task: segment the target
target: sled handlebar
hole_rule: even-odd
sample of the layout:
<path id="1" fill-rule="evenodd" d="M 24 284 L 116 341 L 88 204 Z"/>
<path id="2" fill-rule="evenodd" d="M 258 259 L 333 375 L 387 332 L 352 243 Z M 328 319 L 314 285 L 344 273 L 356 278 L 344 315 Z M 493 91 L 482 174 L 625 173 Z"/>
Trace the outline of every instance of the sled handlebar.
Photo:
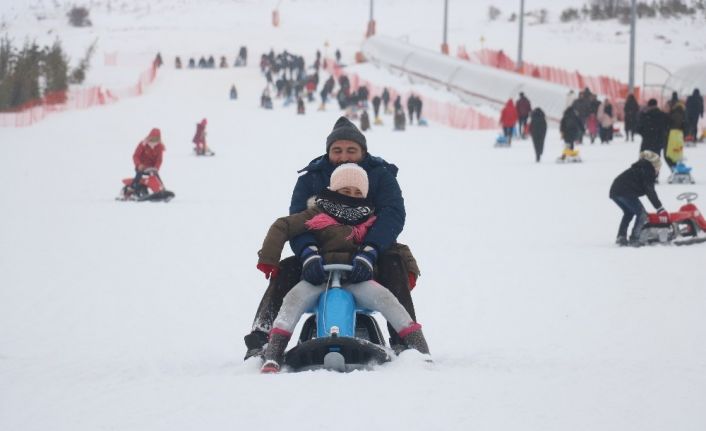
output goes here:
<path id="1" fill-rule="evenodd" d="M 342 271 L 349 272 L 353 269 L 352 265 L 344 264 L 326 264 L 328 265 L 323 265 L 323 269 L 326 271 Z"/>
<path id="2" fill-rule="evenodd" d="M 696 192 L 686 192 L 679 194 L 677 197 L 678 200 L 686 200 L 688 204 L 697 199 L 698 195 Z"/>

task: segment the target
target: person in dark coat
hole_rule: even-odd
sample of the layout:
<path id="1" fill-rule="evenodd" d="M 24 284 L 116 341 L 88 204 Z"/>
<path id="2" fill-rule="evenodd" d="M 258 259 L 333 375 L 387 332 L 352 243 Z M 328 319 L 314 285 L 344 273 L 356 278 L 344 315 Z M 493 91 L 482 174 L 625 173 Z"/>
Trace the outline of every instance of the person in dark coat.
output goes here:
<path id="1" fill-rule="evenodd" d="M 676 104 L 680 102 L 678 95 L 679 94 L 675 91 L 673 91 L 670 100 L 667 102 L 668 110 L 671 110 Z"/>
<path id="2" fill-rule="evenodd" d="M 584 133 L 584 125 L 577 112 L 573 107 L 569 107 L 564 112 L 560 124 L 560 132 L 565 144 L 565 152 L 560 156 L 564 159 L 567 150 L 573 151 L 576 143 L 581 141 L 581 139 Z"/>
<path id="3" fill-rule="evenodd" d="M 352 261 L 364 261 L 369 263 L 355 263 L 341 288 L 350 292 L 359 306 L 380 312 L 400 335 L 408 346 L 429 355 L 429 349 L 420 325 L 415 321 L 392 293 L 365 274 L 372 271 L 373 262 L 360 247 L 367 231 L 376 219 L 374 206 L 367 198 L 369 184 L 366 171 L 356 163 L 343 163 L 331 173 L 329 188 L 320 191 L 305 211 L 277 219 L 270 228 L 258 254 L 257 268 L 270 277 L 278 274 L 282 250 L 286 242 L 304 233 L 313 234 L 320 249 L 317 253 L 309 251 L 302 270 L 303 277 L 286 295 L 279 313 L 273 324 L 261 371 L 265 373 L 279 372 L 283 364 L 285 349 L 302 315 L 317 303 L 321 294 L 327 290 L 327 275 L 323 269 L 323 262 L 330 264 L 348 264 Z M 369 265 L 368 271 L 356 272 L 356 265 Z"/>
<path id="4" fill-rule="evenodd" d="M 523 92 L 519 92 L 519 98 L 516 102 L 515 107 L 517 112 L 519 132 L 521 138 L 524 139 L 526 138 L 525 130 L 525 126 L 527 122 L 529 116 L 532 111 L 531 104 L 530 102 Z"/>
<path id="5" fill-rule="evenodd" d="M 411 93 L 407 100 L 407 107 L 409 119 L 409 125 L 413 124 L 414 115 L 416 104 L 416 97 L 412 94 Z"/>
<path id="6" fill-rule="evenodd" d="M 536 162 L 539 162 L 543 151 L 547 128 L 547 124 L 544 112 L 540 108 L 536 107 L 530 114 L 530 119 L 529 128 L 536 156 Z"/>
<path id="7" fill-rule="evenodd" d="M 229 96 L 231 100 L 236 100 L 238 96 L 237 90 L 234 84 L 233 84 L 230 89 L 230 93 Z"/>
<path id="8" fill-rule="evenodd" d="M 423 105 L 423 103 L 422 98 L 417 96 L 415 99 L 415 104 L 414 108 L 415 114 L 417 118 L 417 122 L 419 125 L 423 125 L 422 121 L 421 120 L 421 116 Z"/>
<path id="9" fill-rule="evenodd" d="M 374 113 L 374 119 L 377 123 L 379 120 L 379 111 L 381 103 L 382 100 L 381 100 L 380 96 L 374 96 L 372 100 L 373 109 Z"/>
<path id="10" fill-rule="evenodd" d="M 633 141 L 635 132 L 637 128 L 638 118 L 640 108 L 636 98 L 633 94 L 629 94 L 625 102 L 624 109 L 624 113 L 625 131 L 626 135 L 625 140 Z"/>
<path id="11" fill-rule="evenodd" d="M 704 114 L 704 100 L 698 89 L 694 89 L 692 95 L 687 98 L 686 103 L 686 111 L 688 127 L 687 132 L 687 136 L 693 136 L 695 141 L 696 139 L 699 118 L 702 118 Z"/>
<path id="12" fill-rule="evenodd" d="M 377 281 L 391 291 L 414 319 L 416 319 L 410 291 L 415 285 L 419 270 L 415 260 L 401 257 L 408 247 L 396 242 L 397 237 L 403 229 L 406 216 L 404 201 L 396 176 L 398 171 L 396 166 L 368 153 L 366 138 L 353 123 L 344 117 L 340 117 L 326 140 L 326 154 L 314 159 L 302 171 L 293 190 L 289 213 L 294 214 L 305 210 L 309 198 L 319 193 L 330 185 L 331 174 L 336 167 L 344 163 L 356 163 L 367 171 L 369 183 L 368 196 L 376 209 L 377 218 L 364 237 L 361 249 L 369 247 L 372 255 L 376 255 Z M 304 233 L 291 240 L 290 245 L 295 256 L 280 261 L 278 275 L 272 278 L 257 310 L 251 332 L 243 338 L 248 349 L 245 359 L 261 354 L 263 346 L 267 343 L 269 331 L 282 303 L 282 299 L 291 288 L 301 280 L 302 265 L 301 260 L 302 253 L 313 246 L 318 248 L 315 237 L 310 233 Z M 395 331 L 390 330 L 391 344 L 405 346 Z"/>
<path id="13" fill-rule="evenodd" d="M 647 212 L 638 197 L 646 195 L 660 216 L 664 218 L 664 222 L 668 223 L 668 215 L 659 199 L 655 190 L 655 182 L 659 173 L 661 163 L 659 155 L 651 151 L 647 150 L 640 153 L 640 159 L 629 168 L 616 177 L 611 186 L 609 196 L 620 208 L 624 212 L 620 223 L 616 243 L 621 246 L 630 245 L 639 247 L 643 245 L 640 241 L 640 234 L 647 220 Z M 628 226 L 634 217 L 635 221 L 629 242 L 627 238 Z"/>
<path id="14" fill-rule="evenodd" d="M 181 69 L 182 67 L 182 62 L 179 56 L 178 55 L 175 59 L 175 68 L 177 69 Z"/>
<path id="15" fill-rule="evenodd" d="M 638 120 L 637 133 L 642 136 L 642 141 L 640 147 L 640 152 L 648 150 L 660 155 L 664 149 L 668 130 L 666 114 L 659 109 L 656 99 L 650 99 L 645 110 L 639 115 Z"/>
<path id="16" fill-rule="evenodd" d="M 383 90 L 382 96 L 381 96 L 383 104 L 385 114 L 389 114 L 390 112 L 389 108 L 390 94 L 386 86 Z"/>
<path id="17" fill-rule="evenodd" d="M 361 127 L 360 127 L 362 131 L 366 131 L 371 128 L 370 127 L 370 121 L 369 116 L 367 110 L 363 110 L 363 111 L 360 117 L 360 123 Z"/>

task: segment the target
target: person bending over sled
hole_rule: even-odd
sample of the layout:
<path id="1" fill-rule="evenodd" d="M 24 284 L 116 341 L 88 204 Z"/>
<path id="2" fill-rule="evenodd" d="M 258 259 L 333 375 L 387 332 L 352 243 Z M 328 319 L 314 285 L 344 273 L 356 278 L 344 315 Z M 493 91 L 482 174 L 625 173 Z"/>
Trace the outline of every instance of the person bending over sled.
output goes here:
<path id="1" fill-rule="evenodd" d="M 657 195 L 654 187 L 661 165 L 660 156 L 652 151 L 647 150 L 640 152 L 640 158 L 628 169 L 615 178 L 610 189 L 609 196 L 620 208 L 624 212 L 620 223 L 616 243 L 621 246 L 630 245 L 636 247 L 643 245 L 640 239 L 640 233 L 647 220 L 647 212 L 638 197 L 646 195 L 659 214 L 661 220 L 667 223 L 669 219 L 669 215 L 662 205 Z M 629 224 L 634 216 L 635 221 L 630 239 L 627 239 L 627 232 Z"/>
<path id="2" fill-rule="evenodd" d="M 135 167 L 136 174 L 131 185 L 132 191 L 137 190 L 143 176 L 148 174 L 146 170 L 152 168 L 158 171 L 161 167 L 163 159 L 163 154 L 165 147 L 161 140 L 161 133 L 159 128 L 153 128 L 145 139 L 138 144 L 133 154 L 133 160 Z"/>
<path id="3" fill-rule="evenodd" d="M 286 296 L 271 330 L 268 344 L 264 354 L 263 373 L 275 373 L 279 371 L 284 357 L 284 352 L 294 329 L 302 315 L 316 303 L 320 294 L 326 287 L 327 277 L 323 264 L 352 264 L 353 269 L 342 287 L 350 292 L 361 307 L 381 312 L 408 346 L 424 354 L 430 353 L 420 325 L 410 315 L 391 292 L 372 279 L 376 251 L 371 247 L 364 247 L 362 243 L 367 231 L 376 219 L 371 201 L 367 199 L 369 185 L 366 171 L 356 164 L 348 163 L 339 166 L 332 173 L 329 187 L 314 197 L 308 209 L 299 213 L 278 219 L 270 228 L 259 252 L 257 268 L 269 276 L 276 276 L 279 270 L 278 265 L 285 242 L 307 231 L 313 233 L 320 248 L 309 246 L 302 254 L 302 280 L 292 288 Z"/>

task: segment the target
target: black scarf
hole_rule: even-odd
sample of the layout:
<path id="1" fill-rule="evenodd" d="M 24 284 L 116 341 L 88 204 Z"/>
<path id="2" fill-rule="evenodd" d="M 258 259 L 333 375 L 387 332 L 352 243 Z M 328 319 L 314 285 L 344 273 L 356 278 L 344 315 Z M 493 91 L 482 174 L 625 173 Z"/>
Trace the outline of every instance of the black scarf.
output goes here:
<path id="1" fill-rule="evenodd" d="M 322 190 L 315 199 L 316 206 L 324 212 L 331 216 L 340 223 L 347 225 L 357 225 L 368 219 L 374 212 L 374 208 L 371 201 L 366 198 L 358 198 L 350 197 L 327 189 Z"/>

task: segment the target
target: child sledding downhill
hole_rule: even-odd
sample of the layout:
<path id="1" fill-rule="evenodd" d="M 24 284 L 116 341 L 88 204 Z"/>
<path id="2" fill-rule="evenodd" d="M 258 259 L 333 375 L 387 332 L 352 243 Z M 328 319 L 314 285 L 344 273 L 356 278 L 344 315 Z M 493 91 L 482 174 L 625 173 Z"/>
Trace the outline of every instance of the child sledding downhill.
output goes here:
<path id="1" fill-rule="evenodd" d="M 161 131 L 157 128 L 153 128 L 147 137 L 138 144 L 133 154 L 133 159 L 136 175 L 132 178 L 127 178 L 123 179 L 123 187 L 117 200 L 148 201 L 169 201 L 174 197 L 174 193 L 165 189 L 159 174 L 165 148 L 161 140 Z"/>
<path id="2" fill-rule="evenodd" d="M 201 156 L 212 156 L 216 154 L 207 146 L 206 140 L 206 131 L 207 119 L 203 118 L 196 126 L 196 131 L 194 136 L 192 140 L 195 146 L 194 151 L 196 155 Z"/>
<path id="3" fill-rule="evenodd" d="M 303 313 L 313 306 L 326 286 L 327 279 L 324 264 L 352 264 L 352 269 L 342 287 L 353 295 L 358 305 L 368 309 L 380 311 L 402 338 L 408 346 L 424 354 L 430 353 L 420 325 L 414 320 L 391 292 L 372 279 L 376 252 L 372 247 L 361 248 L 361 243 L 368 229 L 375 222 L 374 209 L 367 198 L 368 178 L 365 170 L 356 164 L 346 163 L 335 169 L 331 177 L 330 186 L 313 199 L 312 206 L 305 211 L 279 219 L 271 226 L 260 250 L 257 268 L 265 273 L 267 277 L 277 277 L 279 271 L 278 264 L 284 243 L 308 230 L 314 234 L 321 249 L 311 246 L 302 253 L 302 280 L 285 296 L 282 306 L 270 332 L 269 343 L 264 353 L 263 373 L 278 373 L 284 362 L 284 353 L 293 331 Z"/>

